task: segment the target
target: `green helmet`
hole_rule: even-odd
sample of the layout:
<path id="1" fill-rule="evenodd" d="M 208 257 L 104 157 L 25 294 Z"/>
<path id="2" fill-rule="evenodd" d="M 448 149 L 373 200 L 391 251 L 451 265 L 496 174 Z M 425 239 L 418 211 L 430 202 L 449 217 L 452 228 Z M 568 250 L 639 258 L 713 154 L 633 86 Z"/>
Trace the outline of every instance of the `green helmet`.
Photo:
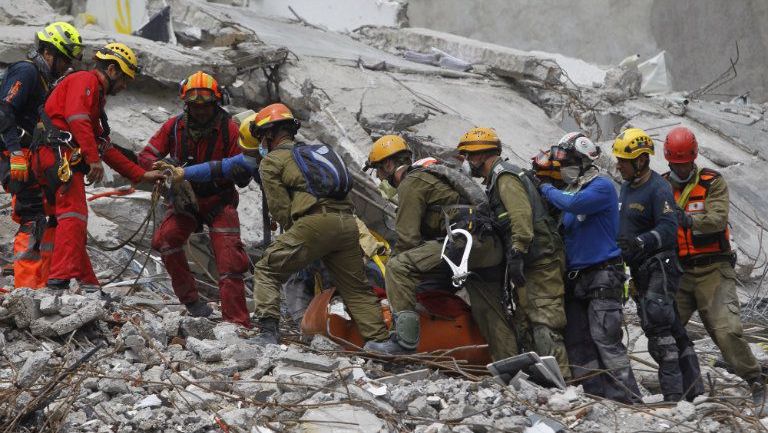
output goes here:
<path id="1" fill-rule="evenodd" d="M 68 23 L 64 22 L 54 22 L 46 27 L 41 31 L 37 32 L 38 43 L 43 42 L 49 43 L 65 56 L 70 59 L 82 60 L 82 56 L 83 46 L 81 36 L 75 27 Z"/>

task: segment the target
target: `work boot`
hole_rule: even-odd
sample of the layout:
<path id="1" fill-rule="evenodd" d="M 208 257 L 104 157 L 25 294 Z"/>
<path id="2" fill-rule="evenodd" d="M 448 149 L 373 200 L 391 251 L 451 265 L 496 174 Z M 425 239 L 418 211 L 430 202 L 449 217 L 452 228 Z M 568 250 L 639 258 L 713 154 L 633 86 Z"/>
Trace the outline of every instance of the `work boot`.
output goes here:
<path id="1" fill-rule="evenodd" d="M 185 303 L 189 316 L 194 317 L 208 317 L 213 313 L 213 309 L 204 301 L 198 298 L 198 300 L 190 303 Z"/>
<path id="2" fill-rule="evenodd" d="M 271 317 L 266 317 L 258 320 L 257 323 L 260 333 L 248 340 L 249 343 L 261 346 L 265 346 L 269 344 L 279 344 L 279 320 Z"/>
<path id="3" fill-rule="evenodd" d="M 766 384 L 759 380 L 757 380 L 750 383 L 750 387 L 752 394 L 752 399 L 755 406 L 753 411 L 756 417 L 761 418 L 768 416 L 768 401 L 766 401 Z"/>
<path id="4" fill-rule="evenodd" d="M 396 334 L 391 334 L 390 338 L 381 342 L 371 341 L 366 342 L 363 348 L 365 351 L 379 353 L 389 355 L 406 355 L 415 353 L 415 349 L 407 349 L 398 343 Z"/>
<path id="5" fill-rule="evenodd" d="M 70 286 L 70 281 L 61 279 L 49 279 L 47 282 L 47 290 L 52 294 L 57 295 L 61 295 L 68 291 Z"/>

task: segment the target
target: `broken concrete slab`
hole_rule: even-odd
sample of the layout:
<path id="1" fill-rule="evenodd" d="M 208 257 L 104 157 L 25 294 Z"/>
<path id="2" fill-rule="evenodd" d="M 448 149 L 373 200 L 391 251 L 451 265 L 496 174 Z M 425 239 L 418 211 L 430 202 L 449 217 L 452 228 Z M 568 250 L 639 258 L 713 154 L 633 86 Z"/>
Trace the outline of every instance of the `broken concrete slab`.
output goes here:
<path id="1" fill-rule="evenodd" d="M 54 10 L 49 3 L 43 0 L 24 0 L 26 1 L 4 2 L 0 3 L 0 25 L 8 25 L 45 26 L 53 22 L 62 20 L 64 17 L 58 15 Z M 29 33 L 30 39 L 34 39 L 34 33 Z"/>
<path id="2" fill-rule="evenodd" d="M 235 81 L 236 69 L 232 63 L 221 57 L 205 51 L 196 51 L 180 46 L 168 45 L 129 35 L 120 35 L 119 40 L 133 49 L 136 53 L 143 70 L 139 80 L 143 77 L 153 79 L 162 84 L 175 87 L 180 80 L 201 69 L 215 75 L 222 84 L 230 84 Z M 40 30 L 36 27 L 8 26 L 0 26 L 0 56 L 2 63 L 7 64 L 24 59 L 27 52 L 33 45 L 35 32 Z M 115 34 L 94 29 L 89 27 L 80 31 L 86 46 L 86 52 L 91 52 L 117 39 Z M 88 65 L 91 60 L 85 55 L 84 60 Z"/>
<path id="3" fill-rule="evenodd" d="M 289 350 L 279 355 L 277 360 L 287 365 L 298 367 L 304 369 L 331 373 L 339 366 L 339 359 L 332 359 L 329 357 L 312 353 L 300 352 L 296 349 L 290 348 Z"/>
<path id="4" fill-rule="evenodd" d="M 52 330 L 59 336 L 69 333 L 80 328 L 86 324 L 104 317 L 106 312 L 99 302 L 94 302 L 86 305 L 78 310 L 73 314 L 57 321 L 51 325 Z"/>
<path id="5" fill-rule="evenodd" d="M 386 426 L 383 420 L 377 417 L 372 413 L 364 409 L 347 404 L 340 404 L 334 406 L 308 409 L 299 420 L 301 424 L 301 431 L 307 433 L 316 433 L 332 431 L 335 433 L 350 433 L 363 431 L 372 433 L 382 431 Z"/>
<path id="6" fill-rule="evenodd" d="M 51 357 L 51 352 L 39 351 L 28 357 L 17 373 L 15 381 L 16 386 L 26 389 L 31 387 L 34 383 L 42 374 L 45 370 L 44 369 Z"/>
<path id="7" fill-rule="evenodd" d="M 188 337 L 186 341 L 186 346 L 188 350 L 198 355 L 199 359 L 205 362 L 217 362 L 222 360 L 222 347 L 215 342 L 198 339 L 194 337 Z"/>
<path id="8" fill-rule="evenodd" d="M 436 48 L 468 62 L 490 66 L 492 71 L 500 76 L 517 79 L 533 79 L 545 82 L 558 82 L 562 73 L 561 69 L 554 60 L 527 52 L 466 38 L 452 34 L 424 28 L 413 28 L 397 29 L 381 27 L 364 27 L 357 32 L 364 40 L 377 47 L 393 51 L 399 48 L 404 48 L 417 51 L 427 51 L 432 48 Z"/>

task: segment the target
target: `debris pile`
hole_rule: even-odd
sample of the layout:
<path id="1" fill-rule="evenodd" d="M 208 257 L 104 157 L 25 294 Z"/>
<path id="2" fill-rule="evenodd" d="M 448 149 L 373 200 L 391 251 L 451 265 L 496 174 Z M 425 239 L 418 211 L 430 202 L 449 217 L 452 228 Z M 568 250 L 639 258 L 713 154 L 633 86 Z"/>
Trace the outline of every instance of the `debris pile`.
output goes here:
<path id="1" fill-rule="evenodd" d="M 573 386 L 559 392 L 520 378 L 505 386 L 490 377 L 484 366 L 472 366 L 423 355 L 391 359 L 343 351 L 335 342 L 319 337 L 303 341 L 292 327 L 284 346 L 259 347 L 248 343 L 249 332 L 215 320 L 189 318 L 174 296 L 158 255 L 148 251 L 149 237 L 158 221 L 150 221 L 147 232 L 113 252 L 99 248 L 130 237 L 153 206 L 162 215 L 161 204 L 153 203 L 147 190 L 90 200 L 89 252 L 109 298 L 105 301 L 99 293 L 61 294 L 18 290 L 2 297 L 0 324 L 0 431 L 23 431 L 30 428 L 85 432 L 174 431 L 198 432 L 345 431 L 491 432 L 608 431 L 750 431 L 767 428 L 750 414 L 748 389 L 727 371 L 710 340 L 696 341 L 696 351 L 711 364 L 703 369 L 710 396 L 674 405 L 659 404 L 658 379 L 631 302 L 627 304 L 628 344 L 646 404 L 631 407 L 592 398 Z M 176 83 L 199 68 L 213 73 L 232 93 L 232 114 L 281 99 L 301 118 L 303 139 L 328 142 L 354 167 L 360 169 L 372 140 L 384 134 L 403 134 L 414 146 L 418 156 L 451 154 L 461 133 L 474 126 L 494 126 L 503 140 L 504 154 L 517 164 L 528 165 L 532 156 L 570 130 L 585 129 L 609 155 L 611 140 L 624 126 L 642 127 L 660 141 L 673 126 L 684 125 L 697 133 L 702 164 L 721 170 L 730 187 L 732 231 L 739 249 L 742 309 L 753 322 L 768 323 L 768 303 L 761 288 L 768 269 L 764 232 L 768 203 L 761 188 L 767 152 L 762 137 L 766 129 L 765 105 L 750 103 L 748 96 L 727 102 L 703 101 L 704 93 L 643 95 L 637 59 L 604 69 L 544 53 L 530 53 L 425 29 L 364 27 L 348 35 L 326 31 L 304 23 L 270 18 L 254 7 L 234 7 L 194 0 L 170 0 L 176 46 L 88 26 L 83 34 L 89 50 L 115 38 L 135 47 L 146 72 L 129 90 L 107 102 L 113 142 L 138 152 L 165 120 L 181 111 Z M 31 46 L 36 27 L 56 13 L 42 0 L 26 0 L 0 7 L 0 51 L 3 65 L 21 58 Z M 353 196 L 358 213 L 370 227 L 390 238 L 393 213 L 368 176 L 358 175 Z M 265 237 L 258 186 L 239 189 L 242 236 L 253 259 L 259 256 Z M 206 300 L 217 301 L 216 275 L 205 231 L 192 237 L 189 256 Z M 7 214 L 9 195 L 0 195 L 0 258 L 7 264 L 16 227 Z M 93 195 L 109 192 L 128 183 L 114 173 Z M 745 326 L 749 341 L 768 341 L 764 326 Z M 602 157 L 597 163 L 610 172 L 614 170 L 612 158 Z M 666 172 L 666 162 L 657 154 L 651 167 Z M 12 287 L 12 275 L 0 275 L 0 287 Z M 763 348 L 753 344 L 752 350 L 765 363 Z"/>
<path id="2" fill-rule="evenodd" d="M 248 343 L 247 331 L 227 323 L 185 316 L 180 306 L 143 308 L 101 300 L 98 294 L 56 294 L 19 290 L 4 298 L 0 312 L 0 354 L 0 426 L 6 431 L 23 431 L 33 425 L 51 430 L 84 432 L 175 431 L 196 432 L 219 431 L 245 432 L 300 431 L 343 431 L 488 432 L 609 431 L 624 432 L 665 430 L 717 432 L 754 429 L 758 421 L 744 414 L 739 400 L 703 396 L 691 403 L 626 406 L 585 396 L 581 388 L 570 386 L 563 390 L 545 388 L 519 377 L 506 386 L 491 377 L 479 375 L 481 367 L 456 364 L 454 368 L 426 369 L 417 364 L 430 364 L 429 354 L 397 359 L 376 358 L 364 353 L 343 352 L 338 345 L 319 335 L 305 343 L 293 336 L 291 344 L 262 347 Z"/>

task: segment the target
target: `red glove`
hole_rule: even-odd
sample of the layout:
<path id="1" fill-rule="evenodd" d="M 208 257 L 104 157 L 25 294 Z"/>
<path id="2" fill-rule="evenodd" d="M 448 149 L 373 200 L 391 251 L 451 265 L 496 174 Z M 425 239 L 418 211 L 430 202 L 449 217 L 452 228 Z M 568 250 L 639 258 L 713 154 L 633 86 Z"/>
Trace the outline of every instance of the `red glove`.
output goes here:
<path id="1" fill-rule="evenodd" d="M 10 159 L 10 174 L 11 180 L 19 182 L 25 182 L 29 179 L 27 158 L 24 152 L 20 151 L 16 151 L 11 154 Z"/>

